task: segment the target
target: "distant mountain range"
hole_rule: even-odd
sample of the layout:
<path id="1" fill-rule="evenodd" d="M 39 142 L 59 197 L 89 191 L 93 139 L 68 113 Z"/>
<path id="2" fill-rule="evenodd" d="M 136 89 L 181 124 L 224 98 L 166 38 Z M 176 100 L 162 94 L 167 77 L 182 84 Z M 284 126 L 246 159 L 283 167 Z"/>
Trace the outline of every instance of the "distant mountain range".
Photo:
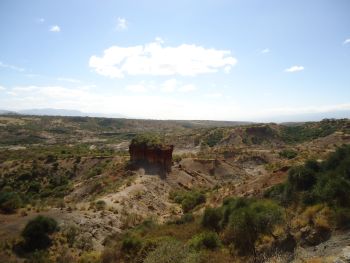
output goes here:
<path id="1" fill-rule="evenodd" d="M 40 109 L 33 109 L 14 111 L 4 110 L 0 110 L 0 114 L 3 115 L 29 115 L 50 116 L 76 116 L 87 117 L 85 116 L 92 117 L 98 117 L 119 118 L 126 118 L 126 116 L 119 114 L 110 114 L 92 113 L 88 113 L 77 110 L 61 109 L 47 108 L 44 108 Z"/>
<path id="2" fill-rule="evenodd" d="M 308 113 L 291 115 L 287 115 L 275 116 L 263 119 L 262 121 L 265 122 L 274 122 L 278 123 L 289 122 L 299 122 L 316 121 L 320 121 L 324 119 L 341 119 L 345 118 L 350 119 L 350 110 L 345 110 L 339 111 L 341 110 L 337 111 L 333 111 L 316 113 Z"/>
<path id="3" fill-rule="evenodd" d="M 342 111 L 334 111 L 318 113 L 307 113 L 303 114 L 289 115 L 273 116 L 254 120 L 246 122 L 242 121 L 238 122 L 234 121 L 227 121 L 227 125 L 232 125 L 232 122 L 237 123 L 245 124 L 255 122 L 274 122 L 278 123 L 291 122 L 296 122 L 319 121 L 326 118 L 332 119 L 331 118 L 339 119 L 344 118 L 350 118 L 350 110 L 344 110 Z M 6 110 L 0 110 L 0 115 L 27 115 L 50 116 L 67 116 L 94 117 L 117 118 L 131 118 L 121 114 L 88 113 L 77 110 L 63 109 L 45 108 L 40 109 L 31 109 L 14 111 Z M 218 123 L 225 124 L 225 121 L 218 121 Z M 217 122 L 215 121 L 211 121 L 213 125 Z M 199 122 L 203 122 L 203 120 L 199 120 Z"/>

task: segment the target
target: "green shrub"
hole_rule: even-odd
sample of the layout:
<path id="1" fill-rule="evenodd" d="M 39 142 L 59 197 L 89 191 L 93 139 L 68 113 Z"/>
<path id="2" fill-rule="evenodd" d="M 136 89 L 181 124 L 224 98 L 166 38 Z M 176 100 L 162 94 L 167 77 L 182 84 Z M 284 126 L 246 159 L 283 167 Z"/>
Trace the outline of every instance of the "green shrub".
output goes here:
<path id="1" fill-rule="evenodd" d="M 265 200 L 251 200 L 250 202 L 246 202 L 245 206 L 237 207 L 230 214 L 228 224 L 225 230 L 225 236 L 226 242 L 233 243 L 236 249 L 242 254 L 248 254 L 253 253 L 255 256 L 255 243 L 261 234 L 271 234 L 275 225 L 282 222 L 283 218 L 283 210 L 278 205 L 271 201 Z"/>
<path id="2" fill-rule="evenodd" d="M 336 208 L 334 212 L 334 217 L 336 225 L 339 228 L 349 228 L 350 226 L 350 208 Z"/>
<path id="3" fill-rule="evenodd" d="M 222 209 L 218 208 L 206 208 L 203 215 L 202 219 L 201 224 L 203 227 L 217 231 L 220 229 L 220 223 L 222 219 L 223 215 L 222 214 Z"/>
<path id="4" fill-rule="evenodd" d="M 43 216 L 37 216 L 37 217 L 29 221 L 23 230 L 21 234 L 25 241 L 24 245 L 26 250 L 31 251 L 45 249 L 51 245 L 51 240 L 48 234 L 51 234 L 58 230 L 58 225 L 56 221 L 52 218 Z"/>
<path id="5" fill-rule="evenodd" d="M 298 167 L 293 167 L 289 172 L 288 177 L 288 181 L 292 187 L 295 191 L 301 191 L 308 190 L 312 188 L 316 182 L 316 176 L 315 171 L 314 171 L 310 169 L 306 166 L 296 166 Z"/>
<path id="6" fill-rule="evenodd" d="M 12 213 L 14 212 L 21 206 L 22 202 L 21 198 L 20 197 L 16 192 L 12 192 L 2 191 L 0 194 L 0 210 L 4 212 L 5 213 Z"/>
<path id="7" fill-rule="evenodd" d="M 132 145 L 143 145 L 149 147 L 155 147 L 159 146 L 163 144 L 163 142 L 160 137 L 156 134 L 148 133 L 144 134 L 141 134 L 137 135 L 132 139 L 131 144 Z"/>
<path id="8" fill-rule="evenodd" d="M 96 209 L 100 211 L 105 209 L 106 207 L 106 202 L 103 200 L 98 200 L 95 204 Z"/>
<path id="9" fill-rule="evenodd" d="M 142 246 L 142 242 L 139 238 L 132 236 L 127 236 L 123 239 L 122 244 L 122 251 L 127 254 L 135 254 L 140 250 Z"/>
<path id="10" fill-rule="evenodd" d="M 194 215 L 193 217 L 192 213 L 186 213 L 182 215 L 181 218 L 174 220 L 176 221 L 171 221 L 170 224 L 175 224 L 179 225 L 189 223 L 194 221 Z"/>
<path id="11" fill-rule="evenodd" d="M 219 246 L 220 248 L 220 240 L 216 232 L 204 232 L 200 234 L 195 236 L 189 241 L 190 247 L 196 249 L 194 250 L 207 249 L 213 250 L 218 248 Z"/>
<path id="12" fill-rule="evenodd" d="M 279 154 L 279 156 L 287 159 L 291 159 L 295 158 L 298 154 L 296 151 L 292 150 L 286 150 L 288 149 L 281 151 Z"/>
<path id="13" fill-rule="evenodd" d="M 190 211 L 200 204 L 205 203 L 206 199 L 205 195 L 201 192 L 197 191 L 176 191 L 178 192 L 174 192 L 170 193 L 170 199 L 174 200 L 177 203 L 181 204 L 183 211 L 186 213 Z"/>
<path id="14" fill-rule="evenodd" d="M 272 187 L 265 192 L 265 197 L 273 198 L 283 204 L 288 204 L 291 202 L 299 202 L 300 200 L 306 205 L 313 205 L 319 203 L 326 203 L 334 209 L 343 208 L 350 208 L 350 145 L 344 145 L 328 156 L 328 157 L 322 164 L 314 160 L 307 160 L 304 165 L 300 166 L 294 167 L 289 171 L 287 182 Z"/>
<path id="15" fill-rule="evenodd" d="M 210 147 L 212 147 L 219 143 L 223 138 L 224 137 L 224 133 L 222 129 L 216 129 L 211 132 L 203 139 L 203 143 L 209 146 Z"/>
<path id="16" fill-rule="evenodd" d="M 346 207 L 350 207 L 350 181 L 342 177 L 336 173 L 328 173 L 321 176 L 316 185 L 313 191 L 315 198 L 318 202 L 326 202 L 331 205 L 335 206 Z"/>

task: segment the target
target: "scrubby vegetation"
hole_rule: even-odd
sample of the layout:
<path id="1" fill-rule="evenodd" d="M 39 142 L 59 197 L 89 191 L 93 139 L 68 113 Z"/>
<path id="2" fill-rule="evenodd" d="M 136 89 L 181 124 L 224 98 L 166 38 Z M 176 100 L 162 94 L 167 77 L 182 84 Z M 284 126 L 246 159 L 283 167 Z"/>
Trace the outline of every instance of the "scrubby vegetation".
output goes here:
<path id="1" fill-rule="evenodd" d="M 212 147 L 219 143 L 223 138 L 224 136 L 224 130 L 222 129 L 213 129 L 215 130 L 211 131 L 203 138 L 202 143 L 202 144 L 207 145 L 210 147 Z"/>
<path id="2" fill-rule="evenodd" d="M 140 134 L 135 136 L 131 141 L 131 145 L 143 145 L 149 147 L 160 147 L 164 142 L 165 141 L 161 139 L 159 135 L 152 133 L 147 133 L 145 134 Z"/>
<path id="3" fill-rule="evenodd" d="M 301 124 L 296 125 L 284 126 L 282 130 L 282 134 L 281 134 L 283 141 L 289 143 L 293 143 L 302 142 L 314 139 L 321 137 L 324 137 L 333 133 L 338 130 L 342 129 L 348 120 L 325 119 L 318 123 L 307 123 L 300 125 Z"/>
<path id="4" fill-rule="evenodd" d="M 215 257 L 234 260 L 236 251 L 241 254 L 247 255 L 255 252 L 255 245 L 259 237 L 264 234 L 270 235 L 278 224 L 282 223 L 284 219 L 284 213 L 282 208 L 272 201 L 240 198 L 238 199 L 227 199 L 221 207 L 215 209 L 209 208 L 205 210 L 204 214 L 195 220 L 185 220 L 181 221 L 181 227 L 176 224 L 155 225 L 149 226 L 143 224 L 139 227 L 135 228 L 119 239 L 111 238 L 107 247 L 104 252 L 106 262 L 115 262 L 111 259 L 119 255 L 119 258 L 127 258 L 127 262 L 211 262 L 207 255 L 214 253 Z M 111 251 L 115 252 L 112 256 Z"/>
<path id="5" fill-rule="evenodd" d="M 313 160 L 309 160 L 304 165 L 295 167 L 289 171 L 288 180 L 284 183 L 273 187 L 266 192 L 266 196 L 273 198 L 284 204 L 289 204 L 292 202 L 298 202 L 300 201 L 306 205 L 310 204 L 325 203 L 333 207 L 350 207 L 350 198 L 348 194 L 350 190 L 350 146 L 342 146 L 334 153 L 330 155 L 328 159 L 321 163 Z"/>
<path id="6" fill-rule="evenodd" d="M 186 213 L 190 211 L 196 207 L 197 206 L 205 202 L 206 200 L 205 194 L 199 191 L 174 191 L 170 193 L 170 199 L 179 204 L 181 204 L 182 210 Z"/>
<path id="7" fill-rule="evenodd" d="M 290 149 L 286 149 L 282 151 L 279 154 L 280 156 L 284 158 L 291 159 L 295 158 L 298 154 L 296 151 Z"/>
<path id="8" fill-rule="evenodd" d="M 284 260 L 287 253 L 293 253 L 296 246 L 314 246 L 330 238 L 334 229 L 347 231 L 350 226 L 350 146 L 343 146 L 326 158 L 327 154 L 349 139 L 349 120 L 325 120 L 321 122 L 297 124 L 251 124 L 234 128 L 234 124 L 217 123 L 209 125 L 205 122 L 171 122 L 132 120 L 117 120 L 105 118 L 21 117 L 0 120 L 0 138 L 7 138 L 0 143 L 0 221 L 11 226 L 0 241 L 0 261 L 16 263 L 15 251 L 29 262 L 126 262 L 199 262 L 258 262 L 279 254 Z M 175 144 L 173 173 L 162 179 L 139 170 L 131 170 L 127 163 L 129 159 L 128 148 L 130 142 L 155 147 L 164 144 Z M 40 212 L 55 217 L 63 224 L 58 232 L 57 223 L 46 217 L 31 219 Z M 19 226 L 17 233 L 10 230 Z M 20 230 L 29 221 L 21 235 Z M 270 186 L 286 179 L 284 183 Z"/>
<path id="9" fill-rule="evenodd" d="M 29 221 L 22 232 L 22 237 L 24 238 L 24 242 L 23 247 L 26 251 L 31 252 L 37 250 L 45 249 L 49 247 L 52 242 L 49 236 L 51 234 L 58 230 L 58 226 L 56 221 L 50 217 L 39 216 L 32 220 Z"/>

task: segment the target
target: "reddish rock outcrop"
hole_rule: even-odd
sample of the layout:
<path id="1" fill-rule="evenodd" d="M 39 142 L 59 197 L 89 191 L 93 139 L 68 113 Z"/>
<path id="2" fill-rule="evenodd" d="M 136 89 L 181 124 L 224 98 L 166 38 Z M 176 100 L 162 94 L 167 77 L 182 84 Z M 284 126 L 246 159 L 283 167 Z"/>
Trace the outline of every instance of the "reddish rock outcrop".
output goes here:
<path id="1" fill-rule="evenodd" d="M 174 146 L 172 145 L 164 145 L 148 146 L 145 144 L 131 144 L 129 147 L 130 159 L 131 163 L 136 166 L 141 166 L 146 169 L 150 168 L 154 170 L 154 168 L 158 168 L 159 172 L 165 174 L 171 171 L 172 161 L 172 154 Z"/>

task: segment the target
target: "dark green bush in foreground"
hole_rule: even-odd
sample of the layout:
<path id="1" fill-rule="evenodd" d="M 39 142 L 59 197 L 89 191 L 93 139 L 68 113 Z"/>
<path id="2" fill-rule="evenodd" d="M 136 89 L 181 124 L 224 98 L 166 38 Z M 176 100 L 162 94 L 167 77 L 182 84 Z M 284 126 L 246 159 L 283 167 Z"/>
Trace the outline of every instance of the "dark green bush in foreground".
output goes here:
<path id="1" fill-rule="evenodd" d="M 51 240 L 49 236 L 51 234 L 58 230 L 58 225 L 56 221 L 52 218 L 43 216 L 37 216 L 37 217 L 29 221 L 25 227 L 21 234 L 25 241 L 24 245 L 24 249 L 30 252 L 31 251 L 44 249 L 48 248 L 51 244 Z"/>
<path id="2" fill-rule="evenodd" d="M 224 241 L 227 244 L 232 243 L 241 254 L 246 254 L 255 253 L 255 243 L 260 234 L 269 234 L 272 232 L 275 225 L 283 221 L 283 209 L 278 205 L 272 201 L 268 200 L 260 200 L 241 198 L 235 199 L 231 198 L 224 201 L 223 205 L 219 209 L 207 208 L 203 215 L 202 222 L 202 226 L 211 229 L 223 231 Z"/>

